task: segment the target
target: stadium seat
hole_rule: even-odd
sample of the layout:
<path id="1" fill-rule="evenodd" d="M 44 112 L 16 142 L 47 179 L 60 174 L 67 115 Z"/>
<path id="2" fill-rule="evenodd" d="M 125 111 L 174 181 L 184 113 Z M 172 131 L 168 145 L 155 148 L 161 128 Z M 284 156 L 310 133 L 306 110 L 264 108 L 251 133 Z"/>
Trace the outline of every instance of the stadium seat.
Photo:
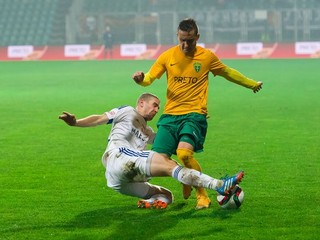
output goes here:
<path id="1" fill-rule="evenodd" d="M 59 2 L 65 0 L 29 0 L 25 1 L 17 0 L 0 0 L 0 22 L 1 30 L 0 28 L 1 35 L 0 42 L 0 46 L 13 45 L 20 44 L 18 45 L 29 44 L 46 44 L 46 42 L 50 36 L 54 18 L 58 9 L 57 7 Z"/>

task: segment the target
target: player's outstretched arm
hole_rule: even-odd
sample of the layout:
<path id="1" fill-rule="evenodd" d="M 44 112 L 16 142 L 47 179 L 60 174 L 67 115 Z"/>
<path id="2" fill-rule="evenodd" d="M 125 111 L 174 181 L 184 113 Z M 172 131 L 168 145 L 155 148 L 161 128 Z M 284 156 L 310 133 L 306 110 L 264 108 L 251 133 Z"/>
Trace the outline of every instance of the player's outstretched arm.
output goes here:
<path id="1" fill-rule="evenodd" d="M 245 87 L 248 88 L 252 89 L 254 93 L 256 93 L 262 89 L 262 82 L 257 82 L 243 75 L 243 74 L 233 68 L 227 67 L 221 71 L 219 75 L 230 81 Z"/>
<path id="2" fill-rule="evenodd" d="M 67 112 L 63 112 L 63 114 L 58 117 L 70 126 L 85 127 L 90 127 L 99 125 L 103 124 L 107 124 L 109 120 L 106 114 L 96 115 L 91 115 L 84 118 L 78 119 L 76 119 L 75 115 Z"/>

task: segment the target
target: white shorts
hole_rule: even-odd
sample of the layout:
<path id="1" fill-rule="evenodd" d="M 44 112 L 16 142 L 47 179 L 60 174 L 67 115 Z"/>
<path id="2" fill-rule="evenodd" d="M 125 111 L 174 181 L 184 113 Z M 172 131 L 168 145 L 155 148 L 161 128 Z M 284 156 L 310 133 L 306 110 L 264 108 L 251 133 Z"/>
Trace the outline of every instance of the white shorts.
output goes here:
<path id="1" fill-rule="evenodd" d="M 150 170 L 151 161 L 154 151 L 140 151 L 124 147 L 121 147 L 105 153 L 103 156 L 102 160 L 106 165 L 106 172 L 107 186 L 121 193 L 121 187 L 128 183 L 137 182 L 146 182 L 151 179 L 151 175 Z"/>

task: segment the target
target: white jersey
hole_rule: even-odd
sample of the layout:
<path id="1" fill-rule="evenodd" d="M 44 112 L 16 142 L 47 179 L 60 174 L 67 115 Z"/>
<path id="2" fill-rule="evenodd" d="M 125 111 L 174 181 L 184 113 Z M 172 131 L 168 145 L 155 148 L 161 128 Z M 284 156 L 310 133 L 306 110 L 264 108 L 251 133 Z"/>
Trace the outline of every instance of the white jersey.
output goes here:
<path id="1" fill-rule="evenodd" d="M 110 111 L 105 113 L 109 120 L 108 124 L 112 124 L 112 128 L 108 138 L 108 145 L 106 151 L 107 152 L 116 148 L 122 147 L 126 147 L 142 151 L 146 149 L 147 144 L 153 143 L 155 137 L 155 133 L 151 127 L 147 126 L 147 122 L 145 120 L 136 110 L 136 109 L 130 106 L 126 106 L 122 107 L 116 108 Z"/>
<path id="2" fill-rule="evenodd" d="M 108 144 L 104 154 L 103 153 L 102 161 L 103 165 L 107 168 L 106 175 L 108 186 L 117 191 L 121 190 L 125 183 L 133 181 L 143 182 L 148 181 L 150 174 L 150 163 L 153 153 L 152 151 L 144 151 L 148 143 L 152 144 L 155 137 L 155 132 L 147 124 L 146 120 L 138 113 L 136 109 L 130 106 L 126 106 L 117 108 L 105 113 L 109 119 L 108 124 L 113 124 L 108 139 Z"/>

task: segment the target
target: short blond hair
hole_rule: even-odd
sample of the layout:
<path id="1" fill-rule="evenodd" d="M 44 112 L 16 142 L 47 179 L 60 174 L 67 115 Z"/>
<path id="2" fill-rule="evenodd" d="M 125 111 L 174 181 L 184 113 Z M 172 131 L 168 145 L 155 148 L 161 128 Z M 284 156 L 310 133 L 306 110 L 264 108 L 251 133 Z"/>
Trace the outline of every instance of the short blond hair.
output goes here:
<path id="1" fill-rule="evenodd" d="M 160 102 L 160 99 L 155 95 L 151 93 L 144 93 L 140 95 L 137 101 L 137 105 L 139 102 L 139 101 L 143 100 L 147 101 L 151 99 L 149 98 L 155 98 L 159 100 Z"/>

